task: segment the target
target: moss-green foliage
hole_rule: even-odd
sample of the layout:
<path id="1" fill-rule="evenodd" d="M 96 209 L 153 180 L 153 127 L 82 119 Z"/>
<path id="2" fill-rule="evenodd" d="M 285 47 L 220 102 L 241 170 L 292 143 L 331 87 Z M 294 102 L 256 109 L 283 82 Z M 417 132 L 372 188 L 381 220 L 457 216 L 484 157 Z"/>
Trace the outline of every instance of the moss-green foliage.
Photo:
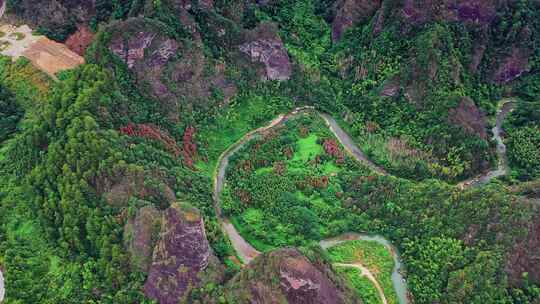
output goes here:
<path id="1" fill-rule="evenodd" d="M 294 59 L 305 68 L 315 71 L 318 71 L 321 65 L 321 58 L 331 46 L 330 30 L 330 26 L 321 16 L 317 15 L 317 9 L 318 1 L 308 0 L 302 0 L 298 1 L 280 1 L 275 5 L 258 7 L 247 13 L 251 13 L 256 21 L 272 21 L 276 22 L 281 26 L 280 31 L 280 35 L 284 40 L 285 46 Z"/>
<path id="2" fill-rule="evenodd" d="M 223 193 L 223 210 L 228 214 L 234 215 L 235 222 L 243 235 L 261 250 L 292 244 L 298 245 L 310 240 L 316 240 L 331 230 L 340 229 L 341 221 L 350 218 L 336 200 L 336 196 L 341 190 L 341 186 L 337 183 L 340 172 L 346 169 L 362 170 L 347 157 L 342 161 L 325 153 L 322 144 L 323 139 L 333 139 L 318 116 L 306 114 L 287 121 L 284 127 L 280 127 L 259 139 L 250 142 L 232 157 L 227 173 L 228 186 Z"/>
<path id="3" fill-rule="evenodd" d="M 540 151 L 540 128 L 537 126 L 527 126 L 514 131 L 509 134 L 508 143 L 508 151 L 510 152 L 512 163 L 516 165 L 519 169 L 518 174 L 520 179 L 533 179 L 540 176 L 540 157 L 538 152 Z"/>
<path id="4" fill-rule="evenodd" d="M 451 180 L 460 179 L 473 174 L 478 170 L 477 163 L 480 159 L 491 159 L 487 143 L 476 136 L 467 135 L 458 127 L 449 124 L 447 120 L 448 109 L 457 105 L 456 101 L 459 96 L 465 96 L 467 88 L 473 83 L 456 80 L 454 74 L 460 78 L 465 69 L 459 69 L 459 51 L 462 41 L 456 38 L 463 36 L 450 26 L 437 24 L 426 26 L 407 40 L 403 39 L 399 29 L 390 26 L 373 39 L 371 23 L 354 29 L 335 47 L 341 73 L 351 76 L 346 78 L 347 86 L 351 87 L 346 94 L 345 103 L 354 114 L 350 120 L 350 129 L 364 149 L 371 152 L 375 162 L 380 164 L 396 175 L 417 179 L 434 176 Z M 416 151 L 405 160 L 398 155 L 394 156 L 387 146 L 390 138 L 398 138 L 407 143 L 411 150 Z M 397 97 L 383 97 L 378 94 L 387 85 L 397 86 Z M 357 64 L 361 69 L 352 70 Z"/>
<path id="5" fill-rule="evenodd" d="M 289 98 L 285 98 L 264 92 L 248 93 L 250 92 L 243 92 L 237 96 L 225 110 L 220 111 L 214 116 L 210 116 L 200 123 L 201 129 L 198 137 L 205 143 L 201 149 L 201 153 L 205 154 L 209 161 L 208 163 L 199 162 L 198 166 L 206 169 L 204 170 L 212 174 L 220 154 L 250 131 L 259 127 L 267 123 L 281 113 L 287 113 L 292 107 L 293 103 Z"/>
<path id="6" fill-rule="evenodd" d="M 0 143 L 6 140 L 12 134 L 16 131 L 16 127 L 23 114 L 23 112 L 19 106 L 15 103 L 13 95 L 9 92 L 2 86 L 0 86 Z"/>
<path id="7" fill-rule="evenodd" d="M 122 222 L 117 218 L 127 206 L 114 207 L 107 205 L 96 191 L 97 183 L 120 172 L 131 172 L 133 166 L 173 177 L 171 184 L 178 196 L 198 207 L 206 217 L 207 235 L 219 256 L 231 255 L 230 247 L 225 243 L 213 212 L 209 178 L 195 173 L 182 165 L 181 158 L 172 158 L 162 151 L 163 147 L 153 145 L 151 141 L 137 140 L 130 142 L 129 138 L 120 135 L 114 127 L 122 122 L 103 115 L 125 100 L 108 73 L 96 66 L 85 65 L 75 71 L 63 75 L 60 82 L 54 85 L 43 106 L 36 112 L 29 109 L 25 118 L 26 124 L 33 127 L 25 128 L 1 150 L 0 169 L 6 179 L 2 180 L 0 212 L 10 226 L 3 226 L 1 236 L 6 231 L 24 236 L 28 241 L 10 234 L 0 240 L 1 254 L 13 297 L 24 302 L 37 302 L 42 301 L 74 303 L 96 298 L 95 289 L 116 303 L 144 302 L 140 289 L 145 277 L 141 273 L 131 269 L 128 256 L 123 247 L 122 237 L 123 231 Z M 37 282 L 47 277 L 49 257 L 58 256 L 65 267 L 54 269 L 49 284 Z M 148 194 L 146 200 L 131 200 L 129 208 L 138 208 L 152 202 L 159 208 L 164 208 L 162 199 L 155 200 Z M 17 270 L 22 258 L 29 264 L 24 275 Z M 36 253 L 33 258 L 26 257 L 28 253 Z M 183 178 L 173 178 L 177 174 Z"/>
<path id="8" fill-rule="evenodd" d="M 527 101 L 518 102 L 517 108 L 510 116 L 504 126 L 504 128 L 507 133 L 507 137 L 506 141 L 509 161 L 516 177 L 520 180 L 531 180 L 540 177 L 540 101 Z"/>
<path id="9" fill-rule="evenodd" d="M 390 237 L 404 252 L 403 257 L 408 273 L 408 284 L 416 299 L 424 303 L 436 301 L 446 302 L 456 299 L 467 301 L 475 297 L 479 288 L 486 288 L 489 293 L 478 297 L 496 301 L 513 296 L 497 286 L 506 286 L 499 278 L 504 265 L 502 259 L 483 259 L 486 254 L 496 256 L 503 254 L 511 245 L 513 239 L 527 229 L 525 225 L 514 224 L 533 216 L 533 210 L 525 207 L 516 210 L 511 202 L 517 199 L 501 191 L 498 185 L 465 191 L 459 191 L 448 185 L 435 181 L 417 183 L 391 177 L 374 175 L 366 170 L 348 163 L 344 166 L 336 165 L 340 169 L 335 177 L 330 177 L 328 186 L 320 188 L 311 187 L 301 182 L 322 173 L 309 161 L 302 166 L 287 157 L 283 151 L 290 147 L 297 152 L 301 128 L 308 126 L 311 133 L 323 138 L 328 136 L 321 121 L 317 119 L 298 118 L 288 122 L 286 126 L 251 142 L 233 156 L 226 176 L 228 185 L 223 194 L 223 210 L 234 217 L 233 221 L 247 241 L 262 251 L 289 244 L 305 244 L 325 236 L 352 230 L 362 232 L 381 233 Z M 490 231 L 494 213 L 502 216 L 496 220 L 504 227 L 497 239 Z M 468 233 L 469 229 L 476 231 L 471 244 L 483 244 L 466 246 L 457 239 Z M 483 266 L 490 267 L 490 272 L 480 278 L 472 270 Z M 467 292 L 460 294 L 454 285 L 460 276 L 466 287 Z M 293 211 L 298 207 L 305 207 L 313 213 L 300 216 Z M 381 282 L 386 289 L 393 290 L 388 276 Z M 389 252 L 383 248 L 384 254 L 374 249 L 372 256 L 389 256 Z M 391 258 L 388 264 L 382 262 L 390 274 L 393 265 Z M 286 166 L 283 175 L 276 174 L 283 169 L 280 162 Z M 445 288 L 452 288 L 455 292 L 447 293 Z M 322 158 L 323 162 L 334 160 Z M 294 129 L 285 132 L 286 127 Z M 313 227 L 321 234 L 314 233 Z"/>
<path id="10" fill-rule="evenodd" d="M 177 122 L 166 118 L 171 109 L 161 105 L 118 58 L 109 53 L 106 42 L 112 37 L 107 22 L 145 14 L 145 22 L 121 30 L 126 36 L 156 25 L 161 34 L 189 44 L 192 37 L 179 20 L 173 1 L 96 1 L 96 14 L 90 25 L 97 30 L 99 23 L 104 25 L 86 56 L 90 64 L 60 76 L 56 85 L 26 62 L 0 58 L 0 84 L 5 95 L 1 110 L 10 138 L 0 147 L 0 260 L 5 271 L 9 301 L 25 303 L 83 303 L 88 302 L 147 303 L 140 290 L 146 276 L 132 270 L 123 242 L 123 216 L 149 204 L 162 208 L 168 207 L 161 194 L 133 195 L 125 206 L 108 206 L 97 191 L 98 183 L 120 172 L 143 172 L 148 189 L 161 189 L 166 183 L 180 199 L 196 206 L 204 217 L 207 236 L 216 254 L 228 265 L 228 279 L 239 269 L 228 256 L 235 255 L 217 223 L 212 198 L 212 176 L 219 155 L 248 132 L 299 105 L 309 104 L 333 115 L 346 127 L 369 157 L 395 175 L 424 182 L 378 176 L 346 157 L 343 164 L 323 152 L 321 140 L 332 137 L 318 119 L 306 118 L 290 121 L 286 127 L 248 144 L 232 159 L 227 175 L 228 185 L 223 193 L 223 207 L 249 242 L 263 251 L 283 245 L 305 245 L 324 237 L 350 231 L 380 233 L 391 239 L 403 253 L 409 287 L 417 303 L 537 303 L 539 288 L 524 277 L 522 288 L 509 288 L 504 279 L 505 257 L 517 236 L 523 235 L 534 211 L 506 192 L 500 183 L 462 192 L 429 177 L 455 181 L 478 173 L 480 162 L 494 160 L 488 142 L 447 123 L 448 109 L 456 106 L 462 96 L 470 96 L 485 113 L 493 115 L 502 92 L 513 92 L 529 102 L 538 100 L 540 55 L 538 6 L 524 0 L 502 7 L 494 24 L 486 29 L 436 19 L 417 27 L 402 23 L 400 1 L 384 1 L 385 6 L 375 17 L 349 29 L 339 43 L 330 44 L 330 21 L 334 9 L 332 0 L 270 1 L 265 5 L 229 0 L 215 1 L 215 10 L 202 11 L 194 1 L 189 12 L 203 40 L 199 50 L 212 65 L 224 63 L 227 78 L 234 82 L 239 92 L 227 105 L 218 91 L 194 104 L 181 104 Z M 291 81 L 261 83 L 237 50 L 244 29 L 253 28 L 261 21 L 274 21 L 294 63 Z M 531 116 L 539 105 L 517 109 L 506 126 L 509 162 L 517 179 L 531 179 L 538 175 L 537 119 Z M 186 126 L 195 126 L 198 151 L 195 170 L 187 167 L 158 141 L 122 135 L 117 131 L 128 124 L 152 124 L 170 135 L 180 146 Z M 530 71 L 510 85 L 492 84 L 492 71 L 514 47 L 531 50 Z M 39 28 L 53 38 L 61 41 L 76 28 L 70 13 L 56 23 L 42 22 Z M 209 284 L 192 295 L 193 302 L 225 301 L 223 287 Z M 486 52 L 476 74 L 467 69 L 479 42 L 486 44 Z M 22 15 L 28 12 L 23 0 L 9 0 L 8 11 Z M 387 145 L 394 137 L 407 144 L 397 155 Z M 380 97 L 381 91 L 390 84 L 398 85 L 396 97 Z M 371 301 L 366 283 L 351 281 L 362 293 L 366 302 Z M 376 18 L 384 13 L 385 19 L 379 31 L 375 31 Z M 300 124 L 310 129 L 307 137 L 300 133 Z M 328 176 L 328 185 L 314 186 Z M 528 39 L 520 37 L 531 31 Z"/>
<path id="11" fill-rule="evenodd" d="M 304 138 L 300 138 L 297 143 L 298 149 L 295 153 L 293 157 L 293 161 L 307 162 L 308 160 L 312 159 L 323 152 L 323 147 L 317 142 L 318 138 L 316 134 L 311 134 Z"/>

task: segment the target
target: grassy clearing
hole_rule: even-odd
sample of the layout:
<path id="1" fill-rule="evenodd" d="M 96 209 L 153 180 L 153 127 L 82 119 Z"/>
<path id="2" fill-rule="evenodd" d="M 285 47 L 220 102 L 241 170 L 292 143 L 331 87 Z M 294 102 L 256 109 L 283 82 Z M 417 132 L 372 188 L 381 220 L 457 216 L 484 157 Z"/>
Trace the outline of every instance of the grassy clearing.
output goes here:
<path id="1" fill-rule="evenodd" d="M 10 33 L 9 37 L 18 41 L 22 40 L 27 36 L 24 33 L 16 32 L 11 34 Z"/>
<path id="2" fill-rule="evenodd" d="M 296 151 L 294 155 L 292 160 L 295 161 L 306 162 L 312 159 L 319 154 L 323 153 L 323 149 L 321 145 L 316 142 L 320 138 L 315 134 L 311 134 L 305 138 L 300 138 L 297 142 L 298 151 Z"/>
<path id="3" fill-rule="evenodd" d="M 393 288 L 391 276 L 394 266 L 394 261 L 390 250 L 385 246 L 374 241 L 366 241 L 357 240 L 353 241 L 347 242 L 331 247 L 328 251 L 332 262 L 341 263 L 360 263 L 369 269 L 373 274 L 383 289 L 385 295 L 389 303 L 398 303 L 397 297 Z"/>
<path id="4" fill-rule="evenodd" d="M 345 277 L 352 287 L 356 290 L 358 295 L 362 300 L 364 304 L 378 304 L 382 303 L 382 299 L 381 299 L 377 290 L 374 284 L 368 279 L 364 276 L 361 276 L 361 271 L 355 268 L 337 267 L 337 272 Z"/>

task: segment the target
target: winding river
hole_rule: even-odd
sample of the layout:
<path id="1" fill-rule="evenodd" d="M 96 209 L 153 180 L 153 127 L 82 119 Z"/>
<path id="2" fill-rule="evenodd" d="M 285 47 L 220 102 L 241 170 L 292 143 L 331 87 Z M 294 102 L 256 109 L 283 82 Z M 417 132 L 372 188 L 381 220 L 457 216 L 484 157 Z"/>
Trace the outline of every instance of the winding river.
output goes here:
<path id="1" fill-rule="evenodd" d="M 222 213 L 220 196 L 225 182 L 225 175 L 229 162 L 229 158 L 243 147 L 243 145 L 261 133 L 269 130 L 283 123 L 292 117 L 305 112 L 312 112 L 318 114 L 325 122 L 331 131 L 351 156 L 356 160 L 366 165 L 379 174 L 389 175 L 385 170 L 368 159 L 345 130 L 342 129 L 334 118 L 327 114 L 318 112 L 312 107 L 300 107 L 287 114 L 281 114 L 265 126 L 249 132 L 226 150 L 218 159 L 218 165 L 214 174 L 214 191 L 213 195 L 216 212 L 224 233 L 228 236 L 235 250 L 243 263 L 248 263 L 261 253 L 243 239 L 234 226 Z M 501 137 L 503 121 L 513 109 L 516 103 L 511 99 L 504 99 L 499 102 L 495 125 L 492 130 L 497 146 L 498 163 L 497 167 L 490 171 L 477 177 L 462 182 L 457 186 L 465 188 L 483 185 L 495 178 L 506 174 L 508 170 L 506 158 L 506 148 Z M 387 239 L 378 235 L 348 233 L 337 237 L 324 240 L 320 242 L 321 247 L 328 248 L 343 242 L 353 240 L 362 240 L 375 241 L 389 248 L 393 255 L 395 267 L 392 273 L 392 282 L 400 304 L 409 303 L 406 282 L 402 274 L 403 265 L 396 249 Z M 355 268 L 355 265 L 348 265 Z"/>

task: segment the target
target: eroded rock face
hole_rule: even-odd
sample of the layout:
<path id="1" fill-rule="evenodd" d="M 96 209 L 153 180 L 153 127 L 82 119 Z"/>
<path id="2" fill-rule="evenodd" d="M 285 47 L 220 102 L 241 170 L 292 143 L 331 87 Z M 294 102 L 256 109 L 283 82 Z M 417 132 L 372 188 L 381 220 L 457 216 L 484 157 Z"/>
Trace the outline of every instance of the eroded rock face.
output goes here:
<path id="1" fill-rule="evenodd" d="M 519 77 L 524 73 L 529 71 L 530 68 L 529 63 L 530 51 L 518 48 L 513 48 L 512 53 L 503 60 L 499 67 L 495 72 L 493 78 L 495 82 L 500 84 L 509 82 Z"/>
<path id="2" fill-rule="evenodd" d="M 172 304 L 181 303 L 191 289 L 199 287 L 210 280 L 218 281 L 222 275 L 222 270 L 217 259 L 213 254 L 206 237 L 203 220 L 198 210 L 185 204 L 174 203 L 171 207 L 164 211 L 159 240 L 154 250 L 152 263 L 147 280 L 144 286 L 144 292 L 147 297 L 155 299 L 162 304 Z"/>
<path id="3" fill-rule="evenodd" d="M 134 68 L 136 62 L 140 61 L 144 59 L 145 51 L 150 45 L 154 39 L 157 35 L 157 33 L 140 31 L 138 33 L 126 40 L 123 36 L 118 36 L 111 42 L 110 49 L 114 54 L 118 56 L 126 63 L 129 68 Z"/>
<path id="4" fill-rule="evenodd" d="M 496 17 L 497 7 L 502 1 L 488 0 L 429 0 L 425 1 L 413 0 L 403 0 L 402 15 L 407 22 L 416 25 L 422 24 L 433 20 L 448 21 L 455 21 L 472 25 L 485 26 L 491 24 Z"/>
<path id="5" fill-rule="evenodd" d="M 332 39 L 334 42 L 339 40 L 347 29 L 359 22 L 367 21 L 368 18 L 372 17 L 375 12 L 381 7 L 381 0 L 342 0 L 337 3 L 337 12 L 332 24 Z"/>
<path id="6" fill-rule="evenodd" d="M 94 34 L 90 30 L 87 26 L 80 26 L 76 32 L 69 36 L 65 43 L 67 47 L 79 55 L 84 56 L 85 52 L 88 47 L 92 42 Z"/>
<path id="7" fill-rule="evenodd" d="M 460 126 L 466 133 L 471 134 L 475 134 L 483 139 L 487 139 L 486 126 L 486 119 L 484 113 L 481 112 L 470 98 L 462 98 L 462 99 L 457 107 L 449 111 L 448 119 L 450 123 Z"/>
<path id="8" fill-rule="evenodd" d="M 522 241 L 516 244 L 510 253 L 506 265 L 505 270 L 509 278 L 509 283 L 513 286 L 521 286 L 523 278 L 523 273 L 528 273 L 528 277 L 532 282 L 536 284 L 540 283 L 540 251 L 538 250 L 540 247 L 540 216 L 536 216 L 536 218 L 531 225 L 527 237 Z"/>
<path id="9" fill-rule="evenodd" d="M 179 4 L 179 20 L 185 17 L 185 22 L 192 25 L 192 29 L 186 28 L 193 33 L 193 43 L 184 41 L 178 41 L 166 35 L 167 27 L 162 23 L 142 18 L 132 18 L 125 21 L 115 23 L 108 28 L 112 35 L 106 46 L 111 52 L 119 57 L 135 75 L 137 79 L 137 85 L 142 88 L 143 93 L 150 95 L 158 100 L 164 113 L 171 121 L 178 122 L 179 118 L 178 114 L 180 103 L 199 105 L 205 104 L 212 96 L 216 89 L 222 90 L 223 102 L 227 102 L 236 92 L 236 85 L 225 76 L 225 65 L 215 63 L 205 57 L 202 44 L 194 22 L 187 11 Z"/>
<path id="10" fill-rule="evenodd" d="M 453 0 L 446 4 L 446 8 L 449 12 L 451 16 L 450 15 L 448 19 L 454 20 L 462 22 L 468 22 L 480 25 L 486 25 L 490 24 L 495 19 L 497 11 L 496 10 L 496 2 L 489 0 Z"/>
<path id="11" fill-rule="evenodd" d="M 161 227 L 161 212 L 152 206 L 145 206 L 137 211 L 136 217 L 129 219 L 124 230 L 124 238 L 131 258 L 131 262 L 134 267 L 142 271 L 148 271 L 150 265 L 152 260 L 152 255 L 155 243 Z"/>
<path id="12" fill-rule="evenodd" d="M 265 78 L 269 80 L 287 80 L 290 78 L 292 71 L 290 59 L 281 39 L 280 39 L 274 26 L 270 24 L 261 24 L 251 33 L 249 41 L 240 45 L 239 48 L 241 52 L 249 56 L 252 62 L 258 62 L 264 64 L 266 72 Z"/>
<path id="13" fill-rule="evenodd" d="M 253 261 L 228 284 L 228 298 L 239 303 L 274 303 L 319 304 L 357 303 L 356 299 L 345 294 L 344 289 L 338 288 L 336 284 L 328 275 L 330 270 L 321 265 L 316 265 L 312 263 L 295 248 L 283 248 L 260 256 Z"/>

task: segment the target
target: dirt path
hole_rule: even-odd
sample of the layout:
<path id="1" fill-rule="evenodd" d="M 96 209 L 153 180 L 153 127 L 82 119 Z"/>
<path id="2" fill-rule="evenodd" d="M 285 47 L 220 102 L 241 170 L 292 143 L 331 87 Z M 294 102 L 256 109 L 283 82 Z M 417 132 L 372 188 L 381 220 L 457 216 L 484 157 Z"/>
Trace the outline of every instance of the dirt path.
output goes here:
<path id="1" fill-rule="evenodd" d="M 368 268 L 359 263 L 348 264 L 340 263 L 334 263 L 333 265 L 340 267 L 347 267 L 359 269 L 361 272 L 360 276 L 365 276 L 373 283 L 377 290 L 379 294 L 380 299 L 381 299 L 383 304 L 388 304 L 388 302 L 384 294 L 384 292 L 382 288 L 376 278 L 371 272 Z"/>
<path id="2" fill-rule="evenodd" d="M 32 29 L 26 25 L 18 27 L 10 25 L 1 25 L 0 30 L 3 34 L 0 38 L 0 54 L 11 57 L 15 60 L 21 57 L 25 57 L 30 60 L 35 67 L 55 78 L 56 73 L 65 70 L 74 68 L 84 63 L 84 58 L 83 58 L 69 49 L 63 44 L 55 42 L 44 36 L 38 36 L 34 35 Z"/>

